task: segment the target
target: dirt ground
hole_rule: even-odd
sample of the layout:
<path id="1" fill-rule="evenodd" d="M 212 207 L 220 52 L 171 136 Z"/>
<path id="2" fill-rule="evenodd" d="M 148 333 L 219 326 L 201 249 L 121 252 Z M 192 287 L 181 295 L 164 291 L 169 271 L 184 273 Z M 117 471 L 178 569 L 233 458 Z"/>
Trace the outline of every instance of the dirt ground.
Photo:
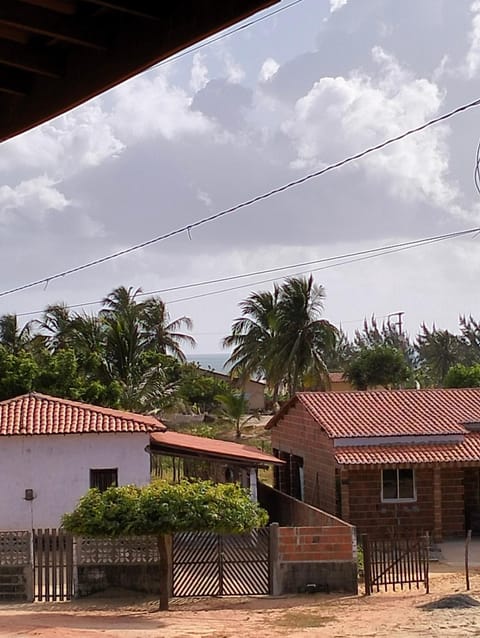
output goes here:
<path id="1" fill-rule="evenodd" d="M 263 638 L 272 636 L 341 638 L 353 636 L 382 638 L 386 637 L 443 636 L 447 637 L 480 636 L 480 570 L 471 574 L 471 589 L 467 595 L 463 573 L 444 571 L 438 564 L 431 575 L 431 593 L 427 595 L 424 591 L 377 593 L 370 597 L 318 594 L 275 598 L 259 597 L 243 597 L 212 599 L 177 599 L 172 601 L 170 612 L 157 612 L 155 600 L 136 597 L 127 598 L 122 592 L 110 592 L 108 598 L 98 596 L 67 603 L 0 606 L 0 638 L 184 638 L 192 637 L 201 638 Z"/>

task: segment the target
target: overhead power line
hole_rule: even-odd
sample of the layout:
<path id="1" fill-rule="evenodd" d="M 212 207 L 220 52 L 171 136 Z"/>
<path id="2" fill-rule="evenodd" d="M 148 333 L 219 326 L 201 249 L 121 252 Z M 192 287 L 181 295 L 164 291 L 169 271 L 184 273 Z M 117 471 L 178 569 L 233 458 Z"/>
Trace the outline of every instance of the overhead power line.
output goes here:
<path id="1" fill-rule="evenodd" d="M 294 180 L 211 215 L 207 216 L 176 229 L 108 255 L 42 278 L 0 292 L 0 298 L 42 284 L 47 284 L 55 280 L 93 267 L 173 237 L 185 233 L 190 234 L 192 230 L 206 224 L 224 217 L 312 180 L 382 149 L 469 109 L 480 105 L 480 98 L 455 108 L 442 115 L 432 119 L 414 128 L 409 129 L 403 133 L 388 139 L 380 143 L 325 167 Z"/>
<path id="2" fill-rule="evenodd" d="M 249 28 L 260 22 L 270 18 L 295 6 L 304 1 L 305 0 L 293 0 L 295 1 L 259 16 L 247 22 L 241 24 L 236 27 L 222 33 L 186 50 L 158 63 L 152 67 L 152 69 L 157 68 L 176 61 L 186 56 L 194 53 L 203 48 L 211 45 L 218 41 L 230 36 L 238 32 Z"/>
<path id="3" fill-rule="evenodd" d="M 265 269 L 213 279 L 143 292 L 137 295 L 142 297 L 173 292 L 258 276 L 264 274 L 278 272 L 320 264 L 329 264 L 318 268 L 310 268 L 306 271 L 298 272 L 282 276 L 296 276 L 310 272 L 315 272 L 377 257 L 399 252 L 410 249 L 433 244 L 439 242 L 479 233 L 480 227 L 475 227 L 470 229 L 466 229 L 449 233 L 368 249 L 346 253 L 340 255 Z M 207 292 L 184 298 L 171 300 L 167 303 L 176 303 L 218 294 L 278 280 L 278 276 L 241 285 Z M 101 304 L 103 300 L 84 302 L 64 306 L 68 309 L 72 309 Z M 42 314 L 44 310 L 17 313 L 17 317 L 21 317 Z"/>
<path id="4" fill-rule="evenodd" d="M 387 255 L 401 252 L 422 246 L 429 245 L 443 240 L 440 238 L 429 240 L 415 244 L 405 245 L 397 248 L 360 256 L 315 268 L 288 274 L 289 278 L 317 272 L 341 266 L 368 260 Z M 170 304 L 183 302 L 224 293 L 249 287 L 278 281 L 278 277 L 275 277 L 236 286 L 176 299 L 167 301 Z M 480 232 L 476 229 L 474 232 Z"/>

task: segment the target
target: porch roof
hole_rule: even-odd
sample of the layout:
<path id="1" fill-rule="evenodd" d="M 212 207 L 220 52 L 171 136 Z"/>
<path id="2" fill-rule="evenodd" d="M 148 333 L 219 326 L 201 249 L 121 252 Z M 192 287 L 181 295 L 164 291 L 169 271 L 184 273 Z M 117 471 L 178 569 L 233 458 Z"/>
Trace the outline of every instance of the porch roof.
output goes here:
<path id="1" fill-rule="evenodd" d="M 408 464 L 451 463 L 480 463 L 480 432 L 466 434 L 463 440 L 459 442 L 439 443 L 406 444 L 402 445 L 384 445 L 335 448 L 335 460 L 341 465 L 355 466 L 366 465 Z"/>
<path id="2" fill-rule="evenodd" d="M 201 458 L 219 461 L 232 462 L 250 466 L 265 466 L 274 464 L 281 465 L 285 463 L 272 455 L 260 451 L 252 446 L 202 437 L 170 431 L 152 433 L 150 437 L 150 450 L 154 453 L 164 453 L 175 456 L 184 456 Z"/>

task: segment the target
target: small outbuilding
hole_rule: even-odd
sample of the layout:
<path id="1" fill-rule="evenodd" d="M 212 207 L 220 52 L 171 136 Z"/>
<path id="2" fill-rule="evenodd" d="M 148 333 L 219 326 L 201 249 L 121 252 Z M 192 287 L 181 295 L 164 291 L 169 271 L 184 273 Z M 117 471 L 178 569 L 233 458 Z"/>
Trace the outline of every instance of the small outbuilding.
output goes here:
<path id="1" fill-rule="evenodd" d="M 272 434 L 272 446 L 275 455 L 287 463 L 275 470 L 275 487 L 281 491 L 332 514 L 356 526 L 358 532 L 378 537 L 429 531 L 438 542 L 443 538 L 464 534 L 467 528 L 480 533 L 480 388 L 467 389 L 439 389 L 372 391 L 331 393 L 327 392 L 298 393 L 266 424 Z"/>

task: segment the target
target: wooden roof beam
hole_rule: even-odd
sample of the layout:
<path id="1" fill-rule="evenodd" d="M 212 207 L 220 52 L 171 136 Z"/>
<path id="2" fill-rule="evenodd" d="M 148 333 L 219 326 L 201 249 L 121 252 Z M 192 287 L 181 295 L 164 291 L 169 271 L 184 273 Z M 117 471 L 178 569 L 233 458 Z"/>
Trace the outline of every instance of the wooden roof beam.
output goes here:
<path id="1" fill-rule="evenodd" d="M 77 8 L 77 3 L 73 0 L 19 0 L 22 2 L 28 4 L 33 5 L 59 13 L 66 15 L 75 15 Z"/>
<path id="2" fill-rule="evenodd" d="M 59 79 L 61 75 L 59 64 L 54 62 L 53 56 L 49 55 L 42 50 L 33 49 L 14 42 L 9 42 L 4 40 L 0 40 L 0 64 L 9 67 L 16 68 L 36 74 Z"/>
<path id="3" fill-rule="evenodd" d="M 8 40 L 14 42 L 21 44 L 26 44 L 29 39 L 29 35 L 26 31 L 5 25 L 0 25 L 0 39 Z"/>
<path id="4" fill-rule="evenodd" d="M 15 96 L 25 97 L 29 93 L 30 83 L 26 80 L 27 76 L 25 74 L 16 72 L 8 69 L 0 69 L 0 93 L 4 93 Z"/>
<path id="5" fill-rule="evenodd" d="M 155 11 L 154 6 L 151 2 L 146 2 L 143 0 L 139 0 L 133 3 L 126 0 L 85 0 L 85 2 L 104 8 L 148 19 L 159 20 L 162 9 L 162 2 L 157 2 Z"/>
<path id="6" fill-rule="evenodd" d="M 38 34 L 90 49 L 105 50 L 106 46 L 90 36 L 91 30 L 79 25 L 78 22 L 68 16 L 64 16 L 60 19 L 55 15 L 47 12 L 40 8 L 27 5 L 23 6 L 12 0 L 3 0 L 0 4 L 0 25 L 4 25 L 29 32 Z"/>

